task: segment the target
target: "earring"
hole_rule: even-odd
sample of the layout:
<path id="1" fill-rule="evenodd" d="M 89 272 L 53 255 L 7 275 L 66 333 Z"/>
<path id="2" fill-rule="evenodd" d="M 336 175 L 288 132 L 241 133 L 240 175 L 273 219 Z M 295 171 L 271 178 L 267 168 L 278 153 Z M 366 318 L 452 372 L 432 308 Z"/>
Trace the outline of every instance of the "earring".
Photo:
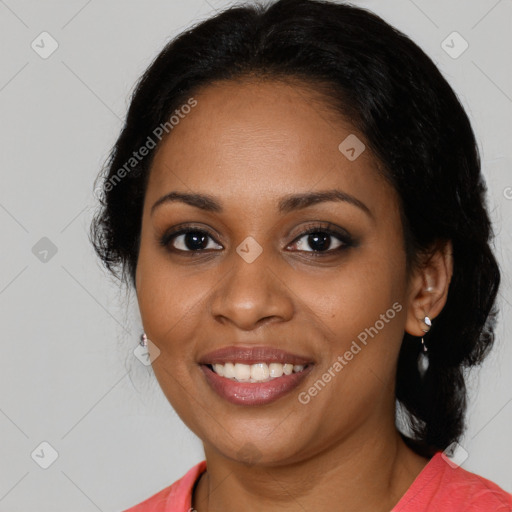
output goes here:
<path id="1" fill-rule="evenodd" d="M 141 340 L 139 344 L 143 347 L 147 348 L 147 336 L 144 332 L 141 336 Z"/>
<path id="2" fill-rule="evenodd" d="M 418 366 L 418 370 L 422 378 L 424 376 L 429 366 L 429 362 L 427 353 L 428 349 L 425 343 L 423 335 L 421 339 L 422 346 L 422 350 L 419 355 L 417 362 Z M 429 332 L 432 324 L 430 319 L 426 314 L 423 320 L 428 329 L 422 329 L 425 333 Z"/>
<path id="3" fill-rule="evenodd" d="M 427 316 L 425 316 L 423 320 L 423 321 L 428 327 L 428 329 L 421 329 L 425 332 L 428 332 L 430 329 L 432 324 L 430 318 Z"/>

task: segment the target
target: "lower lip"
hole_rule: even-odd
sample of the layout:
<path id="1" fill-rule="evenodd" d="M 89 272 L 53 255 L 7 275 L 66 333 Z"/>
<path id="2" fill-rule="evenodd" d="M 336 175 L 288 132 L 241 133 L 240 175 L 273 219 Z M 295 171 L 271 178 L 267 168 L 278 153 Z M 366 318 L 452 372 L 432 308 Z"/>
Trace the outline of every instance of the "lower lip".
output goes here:
<path id="1" fill-rule="evenodd" d="M 208 383 L 217 394 L 231 403 L 239 405 L 261 405 L 270 403 L 287 394 L 297 387 L 304 378 L 309 374 L 314 365 L 310 365 L 300 372 L 282 376 L 266 382 L 258 383 L 245 383 L 222 377 L 217 374 L 206 365 L 200 365 Z"/>

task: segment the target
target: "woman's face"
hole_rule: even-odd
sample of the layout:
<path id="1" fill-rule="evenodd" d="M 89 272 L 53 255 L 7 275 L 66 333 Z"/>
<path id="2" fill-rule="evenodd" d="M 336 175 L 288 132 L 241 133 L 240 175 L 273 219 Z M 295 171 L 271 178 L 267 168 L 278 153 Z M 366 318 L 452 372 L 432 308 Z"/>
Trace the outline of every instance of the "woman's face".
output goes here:
<path id="1" fill-rule="evenodd" d="M 176 125 L 155 156 L 145 198 L 136 281 L 137 295 L 145 332 L 160 352 L 152 364 L 161 388 L 183 421 L 211 448 L 230 459 L 245 460 L 248 450 L 262 463 L 282 464 L 308 457 L 350 438 L 361 440 L 394 424 L 394 375 L 408 307 L 408 293 L 402 232 L 396 193 L 378 174 L 370 151 L 361 147 L 362 136 L 349 124 L 336 119 L 302 86 L 271 82 L 251 83 L 223 83 L 207 87 L 194 97 L 198 104 Z M 201 364 L 213 350 L 233 346 L 237 348 L 272 347 L 303 357 L 309 364 L 290 390 L 278 396 L 275 389 L 296 378 L 282 377 L 266 385 L 248 382 L 236 391 L 236 382 L 214 374 Z M 207 209 L 178 200 L 155 203 L 170 192 L 209 195 L 220 207 Z M 289 197 L 336 190 L 356 200 L 283 201 Z M 191 228 L 192 233 L 167 237 L 165 246 L 159 242 L 177 226 Z M 272 356 L 263 350 L 260 357 L 269 369 Z M 219 394 L 210 383 L 221 382 L 227 396 Z M 303 234 L 312 226 L 317 234 Z M 222 356 L 229 363 L 236 356 Z M 260 386 L 253 394 L 248 386 Z M 264 365 L 255 367 L 266 375 Z"/>

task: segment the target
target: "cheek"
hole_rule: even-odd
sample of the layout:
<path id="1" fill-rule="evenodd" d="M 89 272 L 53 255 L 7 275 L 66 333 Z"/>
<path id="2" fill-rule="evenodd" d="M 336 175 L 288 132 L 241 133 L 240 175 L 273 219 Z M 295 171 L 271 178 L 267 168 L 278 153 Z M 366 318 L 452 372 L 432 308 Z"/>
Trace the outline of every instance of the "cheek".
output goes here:
<path id="1" fill-rule="evenodd" d="M 331 339 L 329 356 L 331 364 L 341 355 L 344 369 L 342 373 L 358 380 L 358 385 L 362 384 L 369 374 L 387 380 L 392 375 L 404 329 L 404 321 L 405 258 L 395 248 L 375 243 L 370 250 L 362 250 L 337 272 L 323 281 L 323 287 L 315 286 L 309 296 L 309 305 L 326 328 L 326 332 Z"/>
<path id="2" fill-rule="evenodd" d="M 378 256 L 384 253 L 379 251 L 361 250 L 352 254 L 338 269 L 315 275 L 303 275 L 296 273 L 291 280 L 295 297 L 300 297 L 317 316 L 336 333 L 358 334 L 353 332 L 351 328 L 365 328 L 369 323 L 373 324 L 394 302 L 402 299 L 400 281 L 400 277 L 396 272 L 400 267 L 394 258 Z"/>
<path id="3" fill-rule="evenodd" d="M 153 250 L 146 250 L 142 244 L 137 267 L 137 298 L 145 332 L 157 349 L 153 349 L 152 368 L 163 392 L 172 406 L 187 424 L 191 422 L 189 404 L 202 398 L 195 395 L 193 371 L 197 371 L 192 355 L 194 348 L 193 338 L 190 333 L 194 331 L 192 323 L 194 308 L 198 300 L 180 280 L 180 274 L 168 262 L 162 261 L 162 257 Z M 150 354 L 152 349 L 150 344 Z"/>
<path id="4" fill-rule="evenodd" d="M 137 299 L 145 331 L 148 336 L 162 351 L 175 352 L 185 345 L 176 343 L 173 347 L 173 340 L 178 339 L 183 331 L 187 324 L 187 318 L 193 310 L 199 299 L 194 293 L 197 288 L 193 286 L 186 286 L 182 284 L 183 277 L 162 255 L 142 242 L 137 267 Z"/>

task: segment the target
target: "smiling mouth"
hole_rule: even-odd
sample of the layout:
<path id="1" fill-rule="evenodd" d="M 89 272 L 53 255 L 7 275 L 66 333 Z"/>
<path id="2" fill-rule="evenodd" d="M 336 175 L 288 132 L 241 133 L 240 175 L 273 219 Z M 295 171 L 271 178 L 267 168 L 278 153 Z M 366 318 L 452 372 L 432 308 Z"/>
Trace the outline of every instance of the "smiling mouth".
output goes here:
<path id="1" fill-rule="evenodd" d="M 303 382 L 311 372 L 315 364 L 314 358 L 309 355 L 293 353 L 271 345 L 244 345 L 236 344 L 222 347 L 200 356 L 197 361 L 208 384 L 213 391 L 222 398 L 233 404 L 248 406 L 256 406 L 269 404 L 288 394 Z"/>
<path id="2" fill-rule="evenodd" d="M 237 382 L 252 383 L 261 383 L 266 382 L 294 373 L 301 373 L 311 364 L 297 364 L 273 362 L 269 363 L 261 362 L 253 364 L 248 364 L 227 362 L 225 363 L 206 364 L 208 368 L 221 377 Z"/>
<path id="3" fill-rule="evenodd" d="M 204 362 L 199 365 L 208 384 L 215 393 L 228 402 L 240 406 L 260 406 L 272 403 L 290 393 L 304 381 L 313 369 L 314 363 L 292 365 L 291 363 L 259 362 L 252 360 L 251 364 L 226 362 L 227 363 L 218 362 L 212 363 Z M 226 371 L 228 376 L 216 373 Z M 231 370 L 236 373 L 230 378 Z M 254 380 L 252 375 L 256 376 Z"/>

